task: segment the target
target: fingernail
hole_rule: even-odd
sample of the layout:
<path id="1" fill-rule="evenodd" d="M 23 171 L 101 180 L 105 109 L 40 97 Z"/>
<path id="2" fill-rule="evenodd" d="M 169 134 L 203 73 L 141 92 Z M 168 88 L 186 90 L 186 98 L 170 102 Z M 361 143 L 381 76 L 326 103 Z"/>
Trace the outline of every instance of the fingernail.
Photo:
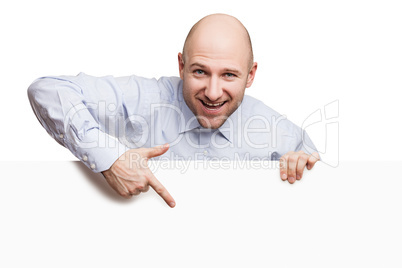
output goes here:
<path id="1" fill-rule="evenodd" d="M 297 180 L 300 180 L 302 178 L 300 177 L 302 176 L 298 175 L 296 176 Z"/>
<path id="2" fill-rule="evenodd" d="M 291 183 L 294 183 L 295 182 L 295 178 L 293 177 L 291 177 L 287 180 Z"/>
<path id="3" fill-rule="evenodd" d="M 287 178 L 287 176 L 284 172 L 284 174 L 282 174 L 281 178 L 284 180 L 288 179 Z"/>
<path id="4" fill-rule="evenodd" d="M 175 202 L 171 202 L 169 205 L 171 205 L 169 206 L 173 208 L 175 206 Z"/>

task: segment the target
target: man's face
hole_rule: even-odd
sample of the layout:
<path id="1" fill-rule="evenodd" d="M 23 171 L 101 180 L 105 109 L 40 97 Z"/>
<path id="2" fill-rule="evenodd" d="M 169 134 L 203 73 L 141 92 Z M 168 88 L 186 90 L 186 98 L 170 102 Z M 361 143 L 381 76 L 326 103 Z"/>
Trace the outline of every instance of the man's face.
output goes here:
<path id="1" fill-rule="evenodd" d="M 249 54 L 243 43 L 239 44 L 230 43 L 230 40 L 217 40 L 210 42 L 211 40 L 206 41 L 194 39 L 189 46 L 183 62 L 183 55 L 179 52 L 179 67 L 181 79 L 183 80 L 183 96 L 186 103 L 190 109 L 196 116 L 201 126 L 214 129 L 219 128 L 225 121 L 238 107 L 241 103 L 245 92 L 245 88 L 251 86 L 257 66 L 255 62 L 250 69 L 250 65 Z"/>

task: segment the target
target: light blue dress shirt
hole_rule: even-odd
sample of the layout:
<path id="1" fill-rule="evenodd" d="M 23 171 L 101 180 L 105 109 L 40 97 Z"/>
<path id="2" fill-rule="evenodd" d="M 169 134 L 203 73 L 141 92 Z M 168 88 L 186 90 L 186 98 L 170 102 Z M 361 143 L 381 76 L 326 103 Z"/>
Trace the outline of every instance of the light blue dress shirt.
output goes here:
<path id="1" fill-rule="evenodd" d="M 170 149 L 158 159 L 183 160 L 232 160 L 237 161 L 260 160 L 277 160 L 286 152 L 302 150 L 309 153 L 317 151 L 306 132 L 261 102 L 249 96 L 245 96 L 241 105 L 219 129 L 208 129 L 201 127 L 196 118 L 183 99 L 181 78 L 175 77 L 162 77 L 157 80 L 135 76 L 119 77 L 108 76 L 102 77 L 94 77 L 81 73 L 75 76 L 42 77 L 33 82 L 28 91 L 30 103 L 39 121 L 49 134 L 59 143 L 70 150 L 74 155 L 96 173 L 109 169 L 119 156 L 131 148 L 150 147 L 170 143 Z"/>

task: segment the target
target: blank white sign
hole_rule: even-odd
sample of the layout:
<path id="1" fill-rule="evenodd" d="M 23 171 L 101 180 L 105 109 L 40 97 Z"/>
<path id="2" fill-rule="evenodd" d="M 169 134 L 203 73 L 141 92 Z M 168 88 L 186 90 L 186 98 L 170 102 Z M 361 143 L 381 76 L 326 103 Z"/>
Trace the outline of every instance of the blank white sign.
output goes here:
<path id="1" fill-rule="evenodd" d="M 402 263 L 400 252 L 402 239 L 400 209 L 402 198 L 400 192 L 402 184 L 397 172 L 402 162 L 341 162 L 338 168 L 331 168 L 320 162 L 312 170 L 306 172 L 302 180 L 292 185 L 281 181 L 275 165 L 267 165 L 226 163 L 222 168 L 191 162 L 184 173 L 178 163 L 170 162 L 154 170 L 157 177 L 171 193 L 177 204 L 175 208 L 169 208 L 153 190 L 129 200 L 122 199 L 111 190 L 100 174 L 94 174 L 79 162 L 0 162 L 3 171 L 2 186 L 0 190 L 1 218 L 0 229 L 1 267 L 117 267 L 121 266 L 138 267 L 400 267 Z"/>

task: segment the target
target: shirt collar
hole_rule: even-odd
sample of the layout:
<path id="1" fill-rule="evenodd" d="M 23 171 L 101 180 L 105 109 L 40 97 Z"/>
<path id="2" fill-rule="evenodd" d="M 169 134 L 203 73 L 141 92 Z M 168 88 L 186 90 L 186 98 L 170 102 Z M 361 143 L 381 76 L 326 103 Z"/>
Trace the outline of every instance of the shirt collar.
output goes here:
<path id="1" fill-rule="evenodd" d="M 185 101 L 184 100 L 180 102 L 180 107 L 181 115 L 178 116 L 183 116 L 179 121 L 183 122 L 179 126 L 179 133 L 182 133 L 193 130 L 193 129 L 201 127 L 201 126 L 193 113 L 187 105 Z M 182 120 L 184 119 L 184 123 Z"/>
<path id="2" fill-rule="evenodd" d="M 239 121 L 241 114 L 241 109 L 242 105 L 240 105 L 228 118 L 220 128 L 218 128 L 218 129 L 223 136 L 227 140 L 231 143 L 233 143 L 234 137 L 235 134 L 239 131 L 240 131 L 239 127 L 242 127 L 239 125 Z"/>

